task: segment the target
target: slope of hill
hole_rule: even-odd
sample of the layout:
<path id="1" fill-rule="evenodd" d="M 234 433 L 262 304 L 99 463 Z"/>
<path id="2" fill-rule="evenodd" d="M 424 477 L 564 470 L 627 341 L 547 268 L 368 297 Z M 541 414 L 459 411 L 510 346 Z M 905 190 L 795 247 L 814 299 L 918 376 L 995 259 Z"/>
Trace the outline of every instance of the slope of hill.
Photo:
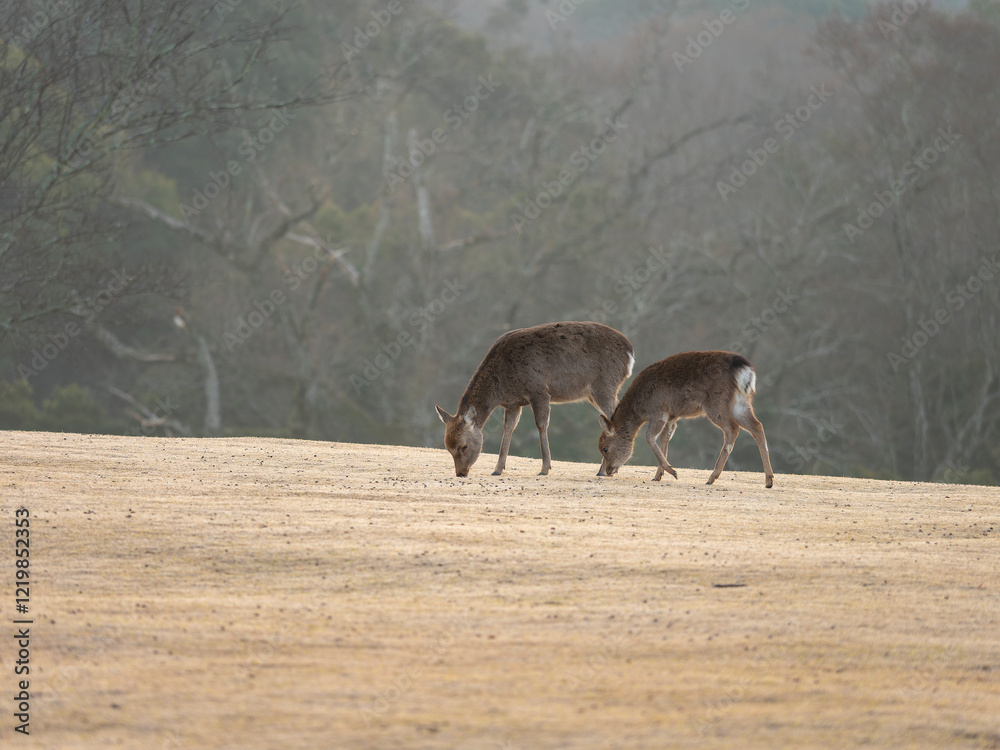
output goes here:
<path id="1" fill-rule="evenodd" d="M 626 467 L 614 479 L 597 479 L 595 465 L 556 462 L 550 477 L 536 477 L 537 461 L 513 458 L 504 477 L 491 477 L 492 457 L 483 455 L 469 479 L 456 479 L 445 450 L 262 439 L 156 439 L 0 431 L 1 551 L 13 571 L 16 508 L 30 512 L 30 603 L 18 616 L 10 577 L 2 607 L 7 619 L 30 618 L 30 733 L 43 747 L 248 748 L 298 747 L 479 749 L 709 747 L 1000 747 L 1000 489 L 779 474 L 773 490 L 764 490 L 762 473 L 725 472 L 715 486 L 704 486 L 708 472 L 678 467 L 681 480 L 652 483 L 650 467 Z M 6 638 L 0 689 L 8 697 L 0 734 L 4 747 L 14 735 L 15 650 Z"/>

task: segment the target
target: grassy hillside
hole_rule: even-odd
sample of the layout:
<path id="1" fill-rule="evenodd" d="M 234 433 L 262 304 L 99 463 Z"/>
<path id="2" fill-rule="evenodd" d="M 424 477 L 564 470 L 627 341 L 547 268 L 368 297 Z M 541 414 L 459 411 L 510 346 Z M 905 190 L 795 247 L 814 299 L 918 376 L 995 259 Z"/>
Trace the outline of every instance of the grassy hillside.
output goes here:
<path id="1" fill-rule="evenodd" d="M 489 477 L 494 457 L 483 455 L 469 479 L 456 479 L 445 451 L 268 439 L 162 439 L 0 432 L 1 553 L 13 561 L 15 509 L 30 511 L 30 731 L 37 747 L 71 748 L 497 748 L 808 747 L 917 747 L 994 748 L 1000 746 L 1000 489 L 779 475 L 772 490 L 764 490 L 762 473 L 725 473 L 712 488 L 704 485 L 708 472 L 677 467 L 681 480 L 652 483 L 650 467 L 627 467 L 613 480 L 595 478 L 596 465 L 555 462 L 551 476 L 536 477 L 537 461 L 513 458 L 504 477 Z M 16 692 L 11 639 L 5 639 L 0 686 L 9 699 Z M 0 742 L 13 742 L 14 722 L 8 701 Z M 14 586 L 7 586 L 2 611 L 13 620 Z"/>

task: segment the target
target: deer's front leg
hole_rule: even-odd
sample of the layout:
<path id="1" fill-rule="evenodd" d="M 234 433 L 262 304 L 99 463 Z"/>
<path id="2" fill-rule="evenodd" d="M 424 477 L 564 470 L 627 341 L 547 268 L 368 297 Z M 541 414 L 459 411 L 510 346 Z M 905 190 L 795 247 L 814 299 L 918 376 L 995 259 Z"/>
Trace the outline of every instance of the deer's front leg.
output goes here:
<path id="1" fill-rule="evenodd" d="M 504 428 L 499 453 L 498 461 L 492 475 L 501 475 L 504 469 L 509 450 L 512 434 L 519 420 L 521 412 L 521 407 L 508 408 L 504 408 Z"/>
<path id="2" fill-rule="evenodd" d="M 654 481 L 660 481 L 665 470 L 675 478 L 677 478 L 677 473 L 667 461 L 665 453 L 659 446 L 656 441 L 659 436 L 667 427 L 667 420 L 663 419 L 658 419 L 649 423 L 646 432 L 646 440 L 657 459 L 658 463 L 658 467 L 654 477 Z M 672 435 L 672 428 L 669 433 Z"/>

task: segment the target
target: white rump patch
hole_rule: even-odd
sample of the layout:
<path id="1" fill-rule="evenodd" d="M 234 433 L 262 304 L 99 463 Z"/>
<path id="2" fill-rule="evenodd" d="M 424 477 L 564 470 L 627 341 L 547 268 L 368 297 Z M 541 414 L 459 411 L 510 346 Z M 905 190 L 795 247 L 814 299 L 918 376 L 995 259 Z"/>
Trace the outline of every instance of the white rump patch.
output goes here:
<path id="1" fill-rule="evenodd" d="M 747 394 L 751 394 L 755 393 L 756 378 L 754 370 L 751 367 L 745 366 L 736 372 L 736 380 L 739 390 Z"/>
<path id="2" fill-rule="evenodd" d="M 738 420 L 750 411 L 750 407 L 745 395 L 737 394 L 733 407 L 733 414 Z"/>
<path id="3" fill-rule="evenodd" d="M 626 378 L 630 377 L 632 373 L 635 361 L 634 353 L 629 352 L 628 357 L 628 366 Z"/>

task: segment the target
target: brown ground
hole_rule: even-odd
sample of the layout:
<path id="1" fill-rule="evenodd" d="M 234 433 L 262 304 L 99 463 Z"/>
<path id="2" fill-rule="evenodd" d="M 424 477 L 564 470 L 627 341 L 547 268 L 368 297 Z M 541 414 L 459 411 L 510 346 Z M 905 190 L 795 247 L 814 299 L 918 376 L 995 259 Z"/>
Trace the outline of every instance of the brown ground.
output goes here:
<path id="1" fill-rule="evenodd" d="M 1000 748 L 1000 489 L 779 475 L 772 491 L 764 490 L 762 473 L 725 472 L 714 487 L 703 485 L 709 471 L 679 467 L 680 481 L 651 482 L 652 467 L 626 466 L 615 479 L 595 478 L 597 464 L 556 463 L 550 477 L 536 477 L 539 461 L 512 458 L 504 478 L 488 476 L 496 456 L 483 455 L 467 480 L 456 479 L 445 451 L 266 439 L 159 439 L 0 432 L 0 553 L 13 571 L 14 509 L 23 505 L 31 511 L 31 738 L 14 736 L 12 638 L 0 650 L 0 745 L 57 748 L 446 748 L 501 750 L 544 748 L 789 747 Z M 14 616 L 13 584 L 6 584 L 2 604 L 7 629 Z"/>

